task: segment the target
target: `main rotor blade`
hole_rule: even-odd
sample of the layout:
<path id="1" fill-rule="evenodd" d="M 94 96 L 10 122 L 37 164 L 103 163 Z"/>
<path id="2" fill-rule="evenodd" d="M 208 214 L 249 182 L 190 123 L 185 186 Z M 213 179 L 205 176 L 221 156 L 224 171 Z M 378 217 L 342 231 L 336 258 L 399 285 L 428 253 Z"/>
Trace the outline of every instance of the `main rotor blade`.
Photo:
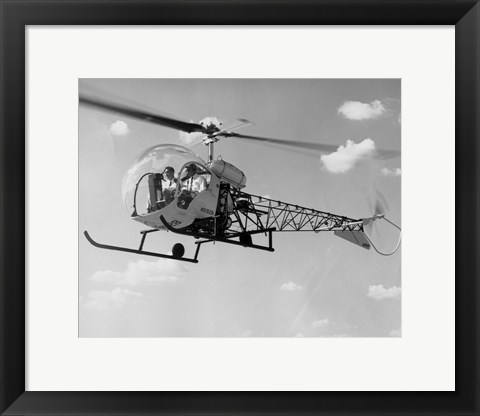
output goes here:
<path id="1" fill-rule="evenodd" d="M 188 133 L 197 132 L 205 133 L 205 128 L 199 124 L 186 122 L 172 118 L 164 116 L 141 111 L 133 108 L 88 97 L 80 96 L 79 101 L 80 103 L 108 111 L 119 113 L 130 117 L 179 130 L 184 131 Z"/>
<path id="2" fill-rule="evenodd" d="M 226 126 L 221 125 L 221 130 L 213 135 L 216 136 L 224 136 L 229 133 L 244 127 L 251 125 L 255 124 L 254 123 L 248 120 L 244 119 L 237 119 L 231 123 Z"/>
<path id="3" fill-rule="evenodd" d="M 340 146 L 336 145 L 320 143 L 306 142 L 301 142 L 268 138 L 227 132 L 220 135 L 226 137 L 230 137 L 253 140 L 276 144 L 289 146 L 319 151 L 319 152 L 330 153 L 336 152 Z M 382 159 L 388 159 L 393 158 L 400 155 L 400 151 L 391 150 L 375 149 L 375 156 Z"/>
<path id="4" fill-rule="evenodd" d="M 291 146 L 299 148 L 311 149 L 316 150 L 323 152 L 333 152 L 338 149 L 338 145 L 333 145 L 317 143 L 300 142 L 294 141 L 281 140 L 277 139 L 254 136 L 246 135 L 235 133 L 225 132 L 227 133 L 221 134 L 226 137 L 233 137 L 237 138 L 253 140 L 282 145 Z"/>

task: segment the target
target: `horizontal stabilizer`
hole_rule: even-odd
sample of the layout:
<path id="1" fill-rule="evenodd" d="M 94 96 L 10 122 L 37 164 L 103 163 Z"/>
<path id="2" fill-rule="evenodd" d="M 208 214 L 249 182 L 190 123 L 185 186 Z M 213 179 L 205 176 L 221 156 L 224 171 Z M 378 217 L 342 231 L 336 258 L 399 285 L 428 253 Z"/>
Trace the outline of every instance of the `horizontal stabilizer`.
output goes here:
<path id="1" fill-rule="evenodd" d="M 338 231 L 334 231 L 334 235 L 335 235 L 344 239 L 350 242 L 366 249 L 370 249 L 370 244 L 363 231 L 360 231 L 340 230 Z"/>

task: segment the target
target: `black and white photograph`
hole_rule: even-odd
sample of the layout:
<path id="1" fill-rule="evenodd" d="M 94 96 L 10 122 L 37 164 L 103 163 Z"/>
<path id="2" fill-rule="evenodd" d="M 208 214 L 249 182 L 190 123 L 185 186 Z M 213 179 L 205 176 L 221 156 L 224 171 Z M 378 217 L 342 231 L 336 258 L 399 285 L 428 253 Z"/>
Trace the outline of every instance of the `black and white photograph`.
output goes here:
<path id="1" fill-rule="evenodd" d="M 79 79 L 79 337 L 402 337 L 401 306 L 401 79 Z"/>
<path id="2" fill-rule="evenodd" d="M 1 132 L 2 291 L 0 414 L 218 414 L 233 415 L 478 414 L 478 216 L 479 56 L 480 0 L 412 2 L 406 0 L 360 1 L 175 2 L 118 0 L 61 2 L 1 0 Z"/>

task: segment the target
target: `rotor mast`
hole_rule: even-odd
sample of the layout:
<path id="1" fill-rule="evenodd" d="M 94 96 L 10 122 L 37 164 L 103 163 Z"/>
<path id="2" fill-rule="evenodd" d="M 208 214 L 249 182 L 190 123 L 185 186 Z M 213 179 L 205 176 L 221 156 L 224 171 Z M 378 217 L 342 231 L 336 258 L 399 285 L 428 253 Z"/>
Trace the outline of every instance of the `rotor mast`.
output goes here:
<path id="1" fill-rule="evenodd" d="M 211 141 L 207 143 L 208 147 L 208 161 L 210 164 L 213 160 L 214 158 L 214 142 L 212 139 Z"/>
<path id="2" fill-rule="evenodd" d="M 208 162 L 209 164 L 213 161 L 214 157 L 214 145 L 217 140 L 216 139 L 211 137 L 208 137 L 203 139 L 203 143 L 208 147 Z"/>

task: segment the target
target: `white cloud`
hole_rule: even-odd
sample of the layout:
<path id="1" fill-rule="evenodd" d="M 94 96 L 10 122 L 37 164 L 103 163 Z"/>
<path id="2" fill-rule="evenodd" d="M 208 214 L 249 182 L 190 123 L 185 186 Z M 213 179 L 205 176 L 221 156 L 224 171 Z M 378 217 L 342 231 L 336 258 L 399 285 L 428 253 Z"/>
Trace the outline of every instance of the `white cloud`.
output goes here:
<path id="1" fill-rule="evenodd" d="M 186 145 L 191 145 L 195 144 L 200 143 L 202 138 L 204 134 L 200 132 L 194 132 L 190 133 L 179 131 L 179 138 L 182 143 Z M 202 124 L 203 126 L 207 126 L 213 124 L 219 128 L 221 128 L 221 121 L 214 117 L 206 117 L 197 124 Z M 190 120 L 191 123 L 194 123 L 194 120 Z"/>
<path id="2" fill-rule="evenodd" d="M 396 330 L 394 330 L 390 331 L 389 335 L 392 337 L 401 337 L 402 335 L 402 333 L 400 329 Z"/>
<path id="3" fill-rule="evenodd" d="M 122 272 L 107 270 L 95 272 L 89 279 L 96 282 L 101 282 L 114 283 L 118 285 L 127 285 L 131 286 L 144 285 L 149 285 L 159 283 L 167 283 L 176 282 L 180 276 L 184 275 L 188 270 L 184 265 L 178 262 L 170 260 L 160 259 L 154 262 L 150 262 L 142 259 L 136 262 L 129 262 L 126 270 Z"/>
<path id="4" fill-rule="evenodd" d="M 386 168 L 382 168 L 381 171 L 381 173 L 385 176 L 401 176 L 401 170 L 400 168 L 390 169 Z"/>
<path id="5" fill-rule="evenodd" d="M 127 135 L 129 132 L 128 124 L 123 121 L 119 120 L 118 120 L 112 124 L 111 125 L 109 129 L 112 135 L 123 136 L 123 135 Z"/>
<path id="6" fill-rule="evenodd" d="M 130 302 L 136 302 L 140 298 L 144 296 L 140 293 L 131 291 L 127 289 L 117 287 L 111 291 L 92 291 L 88 293 L 86 299 L 82 297 L 80 300 L 81 305 L 87 309 L 96 310 L 106 310 L 114 308 L 120 308 Z"/>
<path id="7" fill-rule="evenodd" d="M 399 299 L 401 295 L 401 288 L 396 286 L 389 288 L 384 288 L 383 285 L 374 285 L 369 287 L 367 296 L 372 298 L 376 300 L 391 299 Z"/>
<path id="8" fill-rule="evenodd" d="M 287 282 L 289 283 L 285 283 L 279 288 L 283 291 L 291 291 L 289 292 L 299 291 L 303 288 L 302 286 L 297 284 L 293 282 Z"/>
<path id="9" fill-rule="evenodd" d="M 341 145 L 336 152 L 321 156 L 321 161 L 327 170 L 333 173 L 345 173 L 354 167 L 356 163 L 365 157 L 372 155 L 375 150 L 375 144 L 373 140 L 368 138 L 357 144 L 348 139 L 345 146 Z"/>
<path id="10" fill-rule="evenodd" d="M 370 104 L 356 101 L 347 101 L 342 104 L 338 109 L 338 113 L 342 115 L 346 118 L 352 120 L 357 120 L 374 119 L 380 117 L 386 110 L 381 101 L 377 100 L 373 100 Z"/>
<path id="11" fill-rule="evenodd" d="M 204 126 L 209 126 L 207 125 L 213 124 L 219 128 L 221 128 L 221 126 L 222 122 L 217 118 L 212 116 L 207 116 L 198 123 L 201 124 Z"/>
<path id="12" fill-rule="evenodd" d="M 251 337 L 253 336 L 253 332 L 250 330 L 249 329 L 245 330 L 246 331 L 241 332 L 240 336 L 243 337 Z"/>
<path id="13" fill-rule="evenodd" d="M 298 333 L 293 337 L 298 338 L 304 338 L 304 334 L 300 332 Z"/>
<path id="14" fill-rule="evenodd" d="M 312 323 L 312 327 L 317 328 L 322 328 L 328 326 L 330 322 L 329 321 L 328 319 L 322 319 L 315 321 Z"/>
<path id="15" fill-rule="evenodd" d="M 203 136 L 203 133 L 197 132 L 189 133 L 180 131 L 179 134 L 179 138 L 181 142 L 185 145 L 193 144 L 202 141 L 200 140 Z"/>

